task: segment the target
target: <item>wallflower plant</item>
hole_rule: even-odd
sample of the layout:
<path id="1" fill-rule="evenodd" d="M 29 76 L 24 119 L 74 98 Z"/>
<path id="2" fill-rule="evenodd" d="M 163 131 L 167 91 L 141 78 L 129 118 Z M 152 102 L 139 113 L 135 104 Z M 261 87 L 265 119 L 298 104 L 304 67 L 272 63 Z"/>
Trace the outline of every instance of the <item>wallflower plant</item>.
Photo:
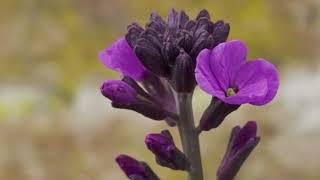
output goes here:
<path id="1" fill-rule="evenodd" d="M 143 29 L 137 22 L 129 25 L 126 34 L 114 42 L 110 47 L 103 50 L 99 53 L 99 57 L 103 64 L 113 70 L 120 72 L 123 76 L 121 80 L 105 80 L 100 89 L 102 94 L 111 101 L 113 107 L 135 111 L 151 119 L 159 121 L 163 120 L 171 127 L 178 127 L 182 146 L 182 151 L 175 144 L 169 130 L 164 130 L 160 133 L 153 133 L 146 136 L 145 141 L 146 147 L 154 154 L 156 162 L 161 166 L 175 170 L 185 171 L 188 175 L 188 180 L 203 180 L 203 174 L 199 140 L 200 132 L 211 130 L 220 126 L 224 119 L 243 104 L 262 106 L 273 100 L 276 95 L 279 85 L 278 71 L 274 65 L 262 58 L 246 61 L 247 51 L 245 43 L 239 40 L 226 41 L 230 30 L 229 24 L 221 20 L 213 22 L 207 10 L 200 11 L 196 18 L 192 19 L 183 11 L 170 10 L 167 22 L 155 12 L 151 13 L 150 19 Z M 257 134 L 257 123 L 249 120 L 243 127 L 237 126 L 232 129 L 227 149 L 220 165 L 216 173 L 217 180 L 233 180 L 243 164 L 260 140 Z M 158 180 L 160 176 L 156 175 L 146 162 L 137 160 L 127 155 L 120 154 L 116 157 L 116 161 L 128 178 L 132 180 Z M 197 85 L 205 92 L 212 96 L 211 102 L 203 114 L 197 127 L 194 122 L 192 104 L 192 96 Z"/>

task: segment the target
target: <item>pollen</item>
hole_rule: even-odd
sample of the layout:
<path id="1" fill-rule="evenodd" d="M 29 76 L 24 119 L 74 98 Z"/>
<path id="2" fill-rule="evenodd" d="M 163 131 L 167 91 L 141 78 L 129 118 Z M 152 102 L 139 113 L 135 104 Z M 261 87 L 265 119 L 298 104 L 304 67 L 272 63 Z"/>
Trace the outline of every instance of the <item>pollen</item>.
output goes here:
<path id="1" fill-rule="evenodd" d="M 230 96 L 234 96 L 236 93 L 234 89 L 232 88 L 228 88 L 227 91 L 227 96 L 229 97 Z"/>

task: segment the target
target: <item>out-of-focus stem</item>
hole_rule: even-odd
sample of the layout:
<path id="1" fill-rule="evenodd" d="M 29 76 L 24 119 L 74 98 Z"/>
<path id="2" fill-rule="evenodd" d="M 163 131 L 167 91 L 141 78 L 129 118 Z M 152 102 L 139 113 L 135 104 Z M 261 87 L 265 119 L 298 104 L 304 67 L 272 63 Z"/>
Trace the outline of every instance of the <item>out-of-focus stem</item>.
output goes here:
<path id="1" fill-rule="evenodd" d="M 198 133 L 196 131 L 194 123 L 192 104 L 192 93 L 178 93 L 177 96 L 178 103 L 177 104 L 180 118 L 178 122 L 178 126 L 181 140 L 182 142 L 183 150 L 185 154 L 188 158 L 190 163 L 190 168 L 188 176 L 188 180 L 203 180 L 203 174 L 201 158 L 199 139 Z"/>

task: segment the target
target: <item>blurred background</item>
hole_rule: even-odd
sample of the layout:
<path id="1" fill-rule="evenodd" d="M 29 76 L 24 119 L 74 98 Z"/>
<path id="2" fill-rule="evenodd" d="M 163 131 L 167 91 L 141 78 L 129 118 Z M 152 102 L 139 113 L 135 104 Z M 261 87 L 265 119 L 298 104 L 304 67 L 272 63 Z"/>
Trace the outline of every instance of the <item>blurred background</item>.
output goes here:
<path id="1" fill-rule="evenodd" d="M 150 12 L 155 10 L 165 17 L 170 8 L 184 10 L 193 18 L 203 7 L 210 11 L 213 20 L 223 19 L 231 24 L 230 39 L 241 39 L 248 44 L 250 58 L 263 57 L 273 62 L 280 69 L 281 83 L 279 93 L 273 102 L 262 108 L 248 105 L 243 106 L 229 117 L 218 130 L 201 134 L 202 151 L 205 169 L 205 179 L 215 179 L 215 171 L 223 155 L 231 128 L 239 124 L 243 125 L 247 120 L 257 120 L 262 141 L 248 160 L 238 176 L 238 180 L 316 180 L 320 179 L 320 60 L 320 0 L 165 0 L 161 1 L 147 0 L 1 0 L 0 5 L 0 173 L 0 180 L 122 180 L 126 179 L 115 163 L 113 158 L 120 153 L 127 153 L 141 160 L 147 161 L 164 180 L 184 180 L 186 175 L 182 172 L 174 172 L 158 166 L 154 163 L 153 156 L 145 147 L 143 140 L 146 133 L 157 132 L 167 127 L 163 122 L 155 122 L 131 111 L 112 109 L 110 103 L 101 96 L 99 89 L 101 83 L 104 79 L 119 78 L 119 74 L 106 69 L 97 58 L 97 53 L 126 32 L 126 26 L 134 21 L 144 24 L 148 18 Z M 209 102 L 210 97 L 197 89 L 194 100 L 195 116 L 199 118 Z M 177 135 L 176 129 L 170 128 L 172 132 Z"/>

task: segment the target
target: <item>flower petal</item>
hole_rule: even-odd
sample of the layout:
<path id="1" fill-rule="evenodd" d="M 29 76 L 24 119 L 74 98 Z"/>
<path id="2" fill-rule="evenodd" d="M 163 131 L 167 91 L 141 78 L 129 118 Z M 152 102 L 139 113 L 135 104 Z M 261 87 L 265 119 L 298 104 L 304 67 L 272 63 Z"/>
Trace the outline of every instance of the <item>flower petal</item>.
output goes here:
<path id="1" fill-rule="evenodd" d="M 213 49 L 211 54 L 210 57 L 210 63 L 209 63 L 211 70 L 214 74 L 220 85 L 223 89 L 225 91 L 229 88 L 231 88 L 233 84 L 232 83 L 235 78 L 237 73 L 239 69 L 246 59 L 247 51 L 246 45 L 242 42 L 238 40 L 234 40 L 228 42 L 222 43 L 217 46 Z"/>
<path id="2" fill-rule="evenodd" d="M 203 49 L 199 54 L 197 58 L 197 63 L 195 71 L 195 74 L 196 80 L 200 88 L 206 92 L 210 94 L 219 98 L 224 98 L 225 94 L 223 90 L 220 86 L 213 72 L 210 67 L 210 60 L 211 62 L 210 55 L 212 50 L 207 49 Z"/>
<path id="3" fill-rule="evenodd" d="M 258 96 L 250 102 L 248 102 L 254 105 L 263 105 L 271 101 L 275 96 L 277 92 L 279 85 L 279 79 L 277 70 L 275 66 L 269 62 L 263 59 L 255 59 L 257 60 L 246 62 L 248 63 L 243 64 L 238 73 L 235 80 L 235 83 L 240 91 L 239 92 L 243 89 L 250 89 L 247 87 L 252 87 L 254 83 L 255 84 L 261 84 L 261 86 L 259 87 L 255 87 L 258 89 L 251 89 L 256 92 L 261 91 L 266 88 L 266 94 L 263 96 L 258 97 Z M 262 87 L 262 82 L 266 82 L 266 87 Z M 257 88 L 262 88 L 260 89 Z"/>
<path id="4" fill-rule="evenodd" d="M 265 97 L 267 93 L 268 88 L 267 84 L 268 84 L 266 79 L 265 79 L 252 84 L 250 84 L 248 85 L 239 90 L 234 96 L 230 96 L 222 99 L 221 100 L 228 104 L 242 105 L 241 104 L 256 102 L 255 101 Z"/>
<path id="5" fill-rule="evenodd" d="M 102 63 L 108 67 L 109 68 L 122 73 L 125 76 L 129 76 L 134 79 L 137 80 L 141 80 L 146 72 L 147 71 L 135 54 L 133 50 L 129 45 L 127 41 L 124 37 L 121 37 L 121 38 L 111 45 L 111 47 L 104 50 L 99 53 L 99 57 Z"/>

